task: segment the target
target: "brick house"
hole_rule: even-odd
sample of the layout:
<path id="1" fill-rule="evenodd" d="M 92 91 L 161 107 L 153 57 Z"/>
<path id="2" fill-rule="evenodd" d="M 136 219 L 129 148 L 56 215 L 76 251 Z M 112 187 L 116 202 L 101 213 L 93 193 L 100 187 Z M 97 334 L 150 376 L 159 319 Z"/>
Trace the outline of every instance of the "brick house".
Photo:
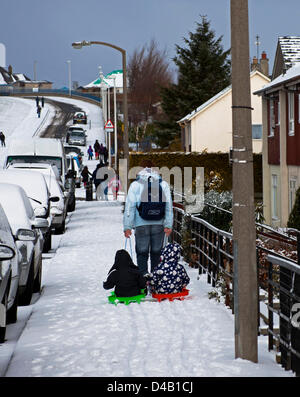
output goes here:
<path id="1" fill-rule="evenodd" d="M 262 97 L 263 131 L 263 192 L 264 214 L 267 224 L 277 227 L 286 227 L 289 215 L 293 207 L 296 191 L 300 184 L 300 63 L 296 63 L 287 70 L 281 58 L 280 62 L 283 68 L 284 73 L 278 76 L 268 84 L 260 90 L 253 93 Z M 275 62 L 273 70 L 277 70 L 278 65 Z"/>

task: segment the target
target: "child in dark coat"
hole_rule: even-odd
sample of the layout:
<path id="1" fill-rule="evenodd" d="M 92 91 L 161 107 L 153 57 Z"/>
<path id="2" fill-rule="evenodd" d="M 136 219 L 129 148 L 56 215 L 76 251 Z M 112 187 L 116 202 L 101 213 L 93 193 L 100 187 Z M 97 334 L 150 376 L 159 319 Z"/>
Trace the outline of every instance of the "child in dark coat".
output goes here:
<path id="1" fill-rule="evenodd" d="M 157 267 L 155 267 L 154 271 L 146 276 L 151 293 L 162 294 L 168 294 L 181 292 L 189 283 L 190 279 L 182 265 L 178 263 L 181 253 L 181 247 L 176 243 L 169 243 L 163 248 L 160 259 L 160 262 Z"/>
<path id="2" fill-rule="evenodd" d="M 114 264 L 110 270 L 107 279 L 103 284 L 104 289 L 110 289 L 115 287 L 115 295 L 118 297 L 126 297 L 135 296 L 141 294 L 141 289 L 146 289 L 146 280 L 140 272 L 138 268 L 133 262 L 129 254 L 126 250 L 123 249 L 116 252 L 115 260 Z"/>

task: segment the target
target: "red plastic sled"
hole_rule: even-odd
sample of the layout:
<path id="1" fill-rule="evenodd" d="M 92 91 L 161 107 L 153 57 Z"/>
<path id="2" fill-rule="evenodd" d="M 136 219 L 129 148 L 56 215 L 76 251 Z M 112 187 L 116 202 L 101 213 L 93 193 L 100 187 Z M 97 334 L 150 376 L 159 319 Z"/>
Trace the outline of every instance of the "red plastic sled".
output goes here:
<path id="1" fill-rule="evenodd" d="M 152 297 L 156 299 L 160 302 L 161 300 L 168 299 L 169 301 L 173 301 L 175 299 L 184 300 L 184 297 L 188 295 L 189 294 L 189 290 L 184 288 L 181 292 L 177 293 L 167 294 L 152 294 Z"/>

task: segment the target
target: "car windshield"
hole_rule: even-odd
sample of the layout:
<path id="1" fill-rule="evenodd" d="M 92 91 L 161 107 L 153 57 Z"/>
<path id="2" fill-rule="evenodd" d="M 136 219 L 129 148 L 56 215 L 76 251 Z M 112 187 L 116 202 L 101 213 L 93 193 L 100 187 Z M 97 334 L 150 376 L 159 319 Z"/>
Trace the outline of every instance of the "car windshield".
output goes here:
<path id="1" fill-rule="evenodd" d="M 81 131 L 72 131 L 70 135 L 72 138 L 72 136 L 79 137 L 84 137 L 84 133 Z"/>
<path id="2" fill-rule="evenodd" d="M 73 146 L 72 147 L 68 147 L 66 146 L 64 147 L 66 155 L 67 154 L 72 153 L 76 152 L 75 153 L 79 154 L 81 153 L 81 149 Z"/>
<path id="3" fill-rule="evenodd" d="M 56 166 L 58 169 L 61 176 L 62 174 L 62 160 L 60 157 L 48 156 L 37 155 L 35 156 L 17 155 L 15 156 L 9 156 L 7 160 L 7 164 L 22 163 L 45 163 Z"/>

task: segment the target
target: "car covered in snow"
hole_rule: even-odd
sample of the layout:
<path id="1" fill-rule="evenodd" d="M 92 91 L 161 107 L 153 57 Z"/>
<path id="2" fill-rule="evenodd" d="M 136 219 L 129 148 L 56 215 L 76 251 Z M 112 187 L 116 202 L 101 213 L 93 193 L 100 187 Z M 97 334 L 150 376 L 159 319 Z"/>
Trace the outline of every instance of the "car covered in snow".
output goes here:
<path id="1" fill-rule="evenodd" d="M 52 223 L 51 225 L 56 234 L 61 234 L 65 232 L 65 222 L 68 210 L 70 194 L 68 190 L 65 187 L 53 174 L 49 173 L 43 173 L 47 184 L 50 191 L 51 196 L 54 196 L 60 198 L 55 202 L 51 202 L 50 212 L 52 217 Z"/>
<path id="2" fill-rule="evenodd" d="M 19 290 L 20 262 L 18 252 L 7 217 L 1 205 L 0 206 L 0 343 L 3 343 L 5 339 L 6 325 L 10 323 L 15 323 L 17 319 L 18 296 Z"/>
<path id="3" fill-rule="evenodd" d="M 43 218 L 48 220 L 48 227 L 43 228 L 41 229 L 44 237 L 44 252 L 48 252 L 51 248 L 51 229 L 52 217 L 50 211 L 51 201 L 58 201 L 59 198 L 51 196 L 44 176 L 40 173 L 33 172 L 25 168 L 26 164 L 16 164 L 16 167 L 11 167 L 5 170 L 0 170 L 0 183 L 10 183 L 18 185 L 22 187 L 30 200 L 32 206 L 36 217 Z"/>
<path id="4" fill-rule="evenodd" d="M 87 116 L 85 111 L 78 111 L 77 113 L 76 111 L 73 117 L 73 122 L 74 124 L 78 123 L 87 124 Z"/>
<path id="5" fill-rule="evenodd" d="M 72 172 L 74 176 L 75 180 L 76 187 L 80 188 L 81 184 L 82 176 L 81 178 L 81 173 L 83 169 L 83 167 L 82 163 L 79 162 L 76 157 L 78 157 L 70 154 L 70 155 L 65 156 L 67 157 L 68 170 Z"/>
<path id="6" fill-rule="evenodd" d="M 67 166 L 65 153 L 63 144 L 60 139 L 52 138 L 40 138 L 22 139 L 11 139 L 9 146 L 7 149 L 6 165 L 18 163 L 47 163 L 58 168 L 60 177 L 64 185 L 67 170 Z"/>
<path id="7" fill-rule="evenodd" d="M 41 229 L 47 227 L 48 223 L 47 219 L 39 218 L 36 217 L 30 201 L 22 187 L 14 184 L 0 183 L 0 203 L 8 219 L 20 257 L 21 263 L 21 269 L 19 281 L 19 302 L 22 306 L 30 304 L 33 292 L 40 292 L 41 286 L 42 264 L 42 253 L 44 241 Z"/>
<path id="8" fill-rule="evenodd" d="M 79 155 L 80 157 L 84 156 L 84 153 L 80 147 L 72 145 L 64 145 L 64 147 L 66 155 L 71 154 L 73 156 L 77 156 Z"/>

